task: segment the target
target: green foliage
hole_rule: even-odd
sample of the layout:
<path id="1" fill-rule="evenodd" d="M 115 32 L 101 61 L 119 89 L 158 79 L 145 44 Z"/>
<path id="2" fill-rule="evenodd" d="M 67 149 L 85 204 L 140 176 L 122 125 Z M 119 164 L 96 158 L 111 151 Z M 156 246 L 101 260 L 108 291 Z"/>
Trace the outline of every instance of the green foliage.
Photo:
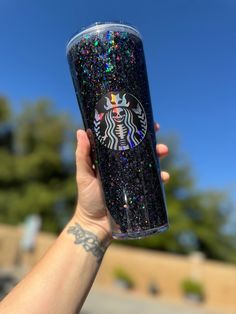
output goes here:
<path id="1" fill-rule="evenodd" d="M 55 109 L 51 103 L 47 101 L 42 100 L 34 105 L 30 104 L 26 104 L 24 110 L 18 118 L 17 121 L 17 138 L 18 150 L 23 154 L 47 150 L 52 151 L 56 153 L 60 153 L 60 152 L 65 140 L 66 131 L 70 131 L 70 127 L 69 118 L 65 115 L 55 113 Z"/>
<path id="2" fill-rule="evenodd" d="M 116 270 L 115 268 L 114 275 L 115 279 L 118 280 L 122 281 L 126 286 L 127 288 L 132 289 L 135 287 L 135 283 L 134 281 L 128 273 L 122 268 L 117 268 Z"/>
<path id="3" fill-rule="evenodd" d="M 10 106 L 7 100 L 4 98 L 0 96 L 0 150 L 3 146 L 4 148 L 4 149 L 10 152 L 14 151 L 13 150 L 13 133 L 12 128 L 10 124 L 11 120 L 11 113 Z"/>
<path id="4" fill-rule="evenodd" d="M 75 147 L 75 143 L 72 139 L 73 126 L 70 120 L 66 115 L 56 112 L 52 104 L 46 101 L 40 101 L 34 104 L 28 104 L 12 123 L 14 132 L 14 152 L 9 151 L 4 144 L 0 146 L 0 221 L 7 223 L 16 224 L 23 221 L 28 214 L 35 213 L 39 213 L 43 220 L 43 229 L 50 231 L 59 232 L 62 227 L 74 209 L 76 196 L 76 189 L 74 173 L 75 168 L 73 158 L 67 160 L 64 158 L 66 146 L 71 145 L 71 152 Z M 71 157 L 75 155 L 70 153 Z"/>
<path id="5" fill-rule="evenodd" d="M 185 295 L 190 294 L 194 294 L 198 296 L 202 299 L 204 298 L 204 292 L 203 285 L 201 283 L 188 278 L 183 281 L 181 286 L 182 290 Z"/>
<path id="6" fill-rule="evenodd" d="M 9 120 L 11 116 L 11 112 L 10 107 L 8 102 L 5 98 L 0 96 L 0 123 L 4 122 L 9 121 Z"/>

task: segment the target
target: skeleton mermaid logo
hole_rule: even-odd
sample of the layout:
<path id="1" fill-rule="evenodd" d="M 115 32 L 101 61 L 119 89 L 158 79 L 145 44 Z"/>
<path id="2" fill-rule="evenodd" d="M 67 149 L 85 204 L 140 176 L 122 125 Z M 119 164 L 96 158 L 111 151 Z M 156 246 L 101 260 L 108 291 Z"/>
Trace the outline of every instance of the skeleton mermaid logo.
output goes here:
<path id="1" fill-rule="evenodd" d="M 126 150 L 131 149 L 138 145 L 142 141 L 146 134 L 147 128 L 147 121 L 145 112 L 141 104 L 136 97 L 131 94 L 123 92 L 110 92 L 103 96 L 97 104 L 95 111 L 94 122 L 94 129 L 97 139 L 105 146 L 113 150 Z"/>

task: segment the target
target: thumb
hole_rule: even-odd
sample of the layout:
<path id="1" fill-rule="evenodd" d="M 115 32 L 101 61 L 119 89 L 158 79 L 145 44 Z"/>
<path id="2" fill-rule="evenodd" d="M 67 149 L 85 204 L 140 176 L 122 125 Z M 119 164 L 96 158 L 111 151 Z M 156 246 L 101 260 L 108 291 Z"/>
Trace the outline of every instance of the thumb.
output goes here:
<path id="1" fill-rule="evenodd" d="M 80 184 L 84 184 L 88 185 L 94 177 L 94 173 L 92 169 L 92 163 L 90 155 L 91 148 L 89 139 L 85 131 L 83 130 L 78 130 L 77 133 L 77 138 L 76 159 L 76 175 L 77 183 Z"/>

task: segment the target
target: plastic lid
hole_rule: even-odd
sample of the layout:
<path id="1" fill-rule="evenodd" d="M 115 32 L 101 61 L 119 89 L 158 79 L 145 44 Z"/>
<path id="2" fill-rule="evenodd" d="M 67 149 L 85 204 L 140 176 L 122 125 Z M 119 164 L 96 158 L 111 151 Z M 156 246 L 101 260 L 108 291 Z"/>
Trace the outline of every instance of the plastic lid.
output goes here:
<path id="1" fill-rule="evenodd" d="M 126 31 L 132 33 L 140 38 L 141 38 L 141 35 L 137 29 L 133 26 L 125 22 L 121 22 L 114 21 L 110 22 L 96 22 L 92 24 L 87 27 L 83 27 L 80 32 L 76 33 L 69 41 L 66 47 L 66 51 L 67 53 L 69 49 L 78 39 L 87 34 L 97 33 L 98 34 L 103 31 L 105 30 L 110 31 L 121 31 L 119 30 Z"/>

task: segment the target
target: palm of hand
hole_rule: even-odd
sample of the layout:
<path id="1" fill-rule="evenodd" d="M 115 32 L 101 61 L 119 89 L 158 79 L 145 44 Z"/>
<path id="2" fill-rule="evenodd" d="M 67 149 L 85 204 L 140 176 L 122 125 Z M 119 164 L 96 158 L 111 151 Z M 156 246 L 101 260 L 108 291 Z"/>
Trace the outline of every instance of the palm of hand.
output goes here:
<path id="1" fill-rule="evenodd" d="M 79 130 L 77 133 L 78 142 L 76 152 L 76 178 L 78 190 L 78 200 L 75 215 L 76 218 L 92 225 L 96 225 L 101 227 L 107 234 L 111 234 L 111 229 L 105 202 L 103 190 L 100 179 L 97 173 L 93 170 L 92 165 L 90 154 L 91 149 L 89 139 L 85 131 Z"/>
<path id="2" fill-rule="evenodd" d="M 99 219 L 104 217 L 107 216 L 107 212 L 106 207 L 103 190 L 101 184 L 101 180 L 96 177 L 91 177 L 90 182 L 87 186 L 82 185 L 82 183 L 79 187 L 79 196 L 78 203 L 84 213 L 82 213 L 90 218 L 94 218 Z"/>

